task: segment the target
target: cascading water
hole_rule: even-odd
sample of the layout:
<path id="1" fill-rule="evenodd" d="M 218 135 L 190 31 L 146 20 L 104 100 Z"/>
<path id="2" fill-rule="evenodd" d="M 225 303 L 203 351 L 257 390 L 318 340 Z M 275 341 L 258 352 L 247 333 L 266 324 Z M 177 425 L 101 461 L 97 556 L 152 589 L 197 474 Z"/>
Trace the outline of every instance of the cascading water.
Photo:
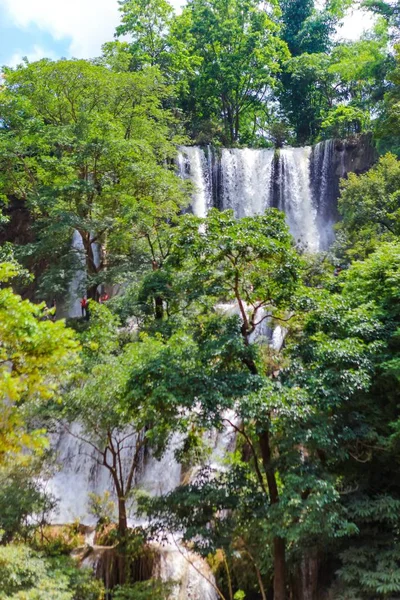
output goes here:
<path id="1" fill-rule="evenodd" d="M 75 273 L 69 285 L 67 306 L 63 306 L 61 312 L 56 316 L 67 316 L 70 318 L 76 318 L 81 316 L 81 306 L 80 302 L 85 285 L 86 277 L 86 262 L 84 246 L 80 233 L 75 229 L 72 237 L 71 248 L 75 256 L 75 260 L 79 266 L 75 271 Z M 97 243 L 93 243 L 92 246 L 94 261 L 97 267 L 101 261 L 100 252 L 100 245 Z"/>
<path id="2" fill-rule="evenodd" d="M 277 207 L 285 212 L 288 224 L 296 242 L 311 252 L 327 250 L 334 241 L 334 225 L 338 219 L 337 202 L 339 195 L 339 181 L 350 172 L 365 172 L 374 162 L 377 156 L 367 135 L 357 141 L 343 142 L 336 140 L 323 141 L 312 147 L 292 148 L 286 147 L 276 151 L 269 149 L 214 149 L 209 146 L 204 149 L 197 147 L 181 147 L 178 162 L 179 174 L 184 178 L 190 178 L 194 185 L 192 208 L 195 215 L 204 216 L 211 205 L 221 209 L 232 209 L 238 218 L 259 214 L 269 207 Z"/>
<path id="3" fill-rule="evenodd" d="M 222 200 L 221 205 L 223 209 L 233 209 L 235 214 L 239 218 L 263 213 L 267 207 L 271 205 L 272 189 L 272 179 L 274 155 L 274 150 L 234 149 L 223 149 L 221 160 L 221 189 Z"/>
<path id="4" fill-rule="evenodd" d="M 317 212 L 313 204 L 310 175 L 310 163 L 311 147 L 303 148 L 285 148 L 280 151 L 278 167 L 279 177 L 279 194 L 277 207 L 285 213 L 287 222 L 296 242 L 302 244 L 311 252 L 316 252 L 319 248 L 319 236 L 316 221 Z"/>
<path id="5" fill-rule="evenodd" d="M 182 147 L 179 151 L 177 160 L 178 164 L 178 171 L 180 176 L 184 179 L 190 179 L 194 187 L 191 206 L 195 215 L 202 218 L 206 216 L 208 210 L 212 205 L 212 175 L 211 164 L 206 158 L 204 150 L 198 147 Z"/>
<path id="6" fill-rule="evenodd" d="M 70 283 L 68 296 L 69 300 L 69 304 L 66 308 L 68 316 L 73 318 L 81 316 L 81 308 L 80 304 L 81 292 L 81 288 L 86 277 L 85 274 L 85 259 L 84 248 L 82 238 L 78 231 L 76 229 L 73 233 L 71 246 L 76 255 L 77 261 L 81 268 L 76 270 L 73 278 Z"/>
<path id="7" fill-rule="evenodd" d="M 275 207 L 284 211 L 291 231 L 296 240 L 312 252 L 328 248 L 333 239 L 332 227 L 337 217 L 336 205 L 339 177 L 350 171 L 344 149 L 338 159 L 333 141 L 319 143 L 313 148 L 283 148 L 277 154 L 274 150 L 225 149 L 220 152 L 211 148 L 180 147 L 176 165 L 179 175 L 193 183 L 192 210 L 198 217 L 205 217 L 210 207 L 215 206 L 222 209 L 232 209 L 238 218 L 263 213 L 267 207 Z M 93 520 L 88 511 L 89 493 L 101 494 L 112 487 L 108 471 L 98 464 L 89 446 L 79 439 L 81 430 L 77 423 L 72 426 L 72 435 L 63 431 L 53 439 L 62 468 L 49 483 L 50 490 L 61 499 L 58 515 L 54 517 L 54 522 L 61 523 L 70 522 L 77 518 L 89 525 Z M 158 561 L 153 575 L 180 580 L 171 599 L 216 600 L 217 596 L 212 575 L 200 558 L 188 552 L 174 540 L 172 544 L 161 546 L 157 549 Z M 181 440 L 175 436 L 160 462 L 151 456 L 143 457 L 135 484 L 154 495 L 166 493 L 179 485 L 182 478 L 181 467 L 175 459 L 175 450 Z M 234 446 L 235 434 L 232 428 L 227 427 L 224 431 L 211 433 L 208 440 L 214 449 L 211 458 L 212 467 L 218 468 L 227 452 Z M 82 262 L 82 270 L 76 274 L 70 288 L 70 296 L 73 300 L 68 316 L 80 316 L 79 291 L 84 279 L 83 247 L 79 233 L 74 232 L 73 246 Z M 265 340 L 279 351 L 284 342 L 285 330 L 281 327 L 272 328 L 266 318 L 252 335 L 252 342 Z M 238 312 L 234 305 L 220 305 L 222 311 Z M 136 518 L 131 514 L 131 524 Z"/>
<path id="8" fill-rule="evenodd" d="M 209 147 L 204 150 L 198 147 L 181 147 L 178 159 L 178 169 L 181 177 L 190 179 L 194 185 L 192 208 L 196 216 L 205 216 L 210 206 L 215 206 L 223 210 L 232 209 L 238 218 L 261 214 L 269 207 L 275 207 L 285 212 L 289 227 L 297 243 L 309 251 L 314 252 L 327 249 L 333 240 L 333 225 L 337 218 L 336 204 L 339 178 L 335 164 L 334 155 L 335 150 L 333 141 L 322 142 L 314 147 L 284 148 L 276 152 L 270 149 L 224 149 L 220 152 Z M 346 174 L 342 167 L 340 176 Z M 339 159 L 343 161 L 344 152 Z"/>

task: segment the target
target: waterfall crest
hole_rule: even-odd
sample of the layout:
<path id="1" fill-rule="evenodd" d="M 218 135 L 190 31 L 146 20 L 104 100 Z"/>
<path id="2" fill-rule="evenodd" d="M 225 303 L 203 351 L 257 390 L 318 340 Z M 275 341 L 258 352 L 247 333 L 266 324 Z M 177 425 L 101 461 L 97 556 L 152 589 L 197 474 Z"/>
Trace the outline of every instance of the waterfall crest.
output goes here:
<path id="1" fill-rule="evenodd" d="M 261 214 L 269 207 L 275 207 L 285 212 L 288 225 L 297 243 L 310 252 L 327 250 L 334 240 L 334 225 L 338 220 L 337 204 L 340 178 L 346 177 L 349 172 L 362 173 L 373 164 L 376 157 L 370 139 L 365 136 L 356 142 L 342 142 L 338 140 L 328 140 L 311 147 L 294 148 L 286 147 L 276 151 L 269 149 L 215 149 L 209 146 L 205 148 L 193 146 L 180 148 L 178 159 L 178 172 L 181 177 L 191 180 L 194 186 L 192 209 L 197 216 L 204 217 L 211 206 L 224 210 L 232 209 L 238 218 Z"/>

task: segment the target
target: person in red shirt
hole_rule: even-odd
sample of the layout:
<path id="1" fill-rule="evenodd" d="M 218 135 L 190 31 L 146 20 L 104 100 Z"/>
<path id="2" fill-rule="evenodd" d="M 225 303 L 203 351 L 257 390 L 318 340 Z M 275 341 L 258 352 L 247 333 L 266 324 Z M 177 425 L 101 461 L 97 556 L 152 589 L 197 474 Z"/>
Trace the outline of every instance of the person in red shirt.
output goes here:
<path id="1" fill-rule="evenodd" d="M 88 301 L 86 296 L 84 296 L 81 300 L 80 304 L 81 304 L 82 317 L 87 317 L 88 312 Z"/>
<path id="2" fill-rule="evenodd" d="M 106 292 L 104 293 L 100 296 L 100 298 L 99 302 L 102 303 L 107 302 L 109 300 L 109 296 Z"/>

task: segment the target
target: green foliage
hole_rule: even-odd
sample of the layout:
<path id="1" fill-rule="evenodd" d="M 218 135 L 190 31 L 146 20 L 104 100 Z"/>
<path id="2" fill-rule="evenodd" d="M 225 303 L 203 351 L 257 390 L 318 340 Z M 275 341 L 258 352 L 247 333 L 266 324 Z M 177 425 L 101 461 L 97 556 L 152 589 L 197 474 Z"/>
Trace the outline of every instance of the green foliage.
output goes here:
<path id="1" fill-rule="evenodd" d="M 100 600 L 104 598 L 102 584 L 94 579 L 88 570 L 78 569 L 71 559 L 48 559 L 24 546 L 11 546 L 0 547 L 0 579 L 2 583 L 0 594 L 1 600 L 38 600 L 42 598 L 48 598 L 54 600 Z"/>
<path id="2" fill-rule="evenodd" d="M 40 448 L 43 444 L 43 437 L 40 431 L 29 433 L 25 431 L 23 424 L 23 411 L 17 406 L 24 403 L 37 404 L 57 396 L 62 383 L 70 378 L 78 360 L 78 344 L 72 332 L 66 328 L 63 322 L 53 322 L 46 313 L 44 305 L 35 305 L 15 294 L 7 283 L 20 272 L 14 264 L 0 263 L 0 282 L 4 285 L 0 289 L 0 394 L 2 406 L 2 413 L 0 421 L 0 463 L 4 460 L 6 454 L 18 452 L 23 448 Z"/>
<path id="3" fill-rule="evenodd" d="M 196 136 L 219 123 L 222 114 L 222 130 L 219 135 L 224 143 L 235 144 L 243 138 L 247 114 L 253 114 L 253 124 L 248 124 L 256 129 L 258 116 L 264 112 L 263 100 L 274 86 L 281 61 L 288 56 L 286 45 L 280 39 L 278 33 L 276 2 L 263 5 L 257 0 L 215 0 L 211 3 L 200 0 L 191 0 L 184 8 L 181 15 L 175 17 L 173 32 L 175 43 L 186 49 L 197 64 L 196 68 L 188 73 L 188 90 L 183 99 L 183 108 L 190 117 L 192 133 Z"/>
<path id="4" fill-rule="evenodd" d="M 369 117 L 369 113 L 360 109 L 355 108 L 351 106 L 339 105 L 328 114 L 321 124 L 321 135 L 327 139 L 336 138 L 346 138 L 368 131 Z"/>
<path id="5" fill-rule="evenodd" d="M 0 194 L 24 200 L 34 220 L 36 233 L 35 242 L 19 251 L 28 265 L 43 259 L 46 268 L 40 279 L 40 295 L 52 298 L 65 293 L 73 272 L 80 266 L 86 265 L 87 279 L 82 284 L 93 298 L 97 284 L 109 281 L 117 283 L 129 264 L 126 257 L 133 253 L 132 225 L 141 211 L 154 217 L 156 211 L 162 211 L 163 218 L 175 214 L 184 203 L 183 185 L 168 164 L 176 154 L 175 143 L 180 141 L 174 130 L 175 118 L 161 105 L 169 93 L 157 69 L 149 69 L 136 73 L 117 73 L 81 60 L 41 61 L 7 70 L 0 98 L 3 126 L 0 132 Z M 100 244 L 101 261 L 95 262 L 94 243 Z M 79 244 L 71 247 L 72 233 L 78 231 Z"/>
<path id="6" fill-rule="evenodd" d="M 115 502 L 116 501 L 112 500 L 110 492 L 106 491 L 103 495 L 99 495 L 94 493 L 90 493 L 89 498 L 89 510 L 92 515 L 95 516 L 98 525 L 106 525 L 112 523 L 115 519 L 116 511 L 116 507 Z"/>
<path id="7" fill-rule="evenodd" d="M 113 600 L 168 600 L 172 589 L 172 584 L 154 579 L 142 582 L 138 582 L 133 585 L 118 586 L 113 593 Z"/>
<path id="8" fill-rule="evenodd" d="M 389 78 L 391 85 L 388 92 L 385 94 L 383 108 L 380 116 L 377 122 L 375 134 L 377 141 L 378 148 L 382 154 L 388 151 L 392 152 L 398 156 L 400 155 L 399 134 L 400 130 L 400 56 L 399 47 L 396 45 L 395 63 L 394 67 L 389 74 Z"/>
<path id="9" fill-rule="evenodd" d="M 170 59 L 168 39 L 168 27 L 173 14 L 173 8 L 167 0 L 123 0 L 120 4 L 120 10 L 122 14 L 121 24 L 117 29 L 117 36 L 130 34 L 132 40 L 129 47 L 131 58 L 130 70 L 136 70 L 151 66 L 159 66 L 164 73 Z"/>
<path id="10" fill-rule="evenodd" d="M 30 539 L 38 526 L 46 525 L 50 513 L 55 507 L 56 503 L 54 498 L 45 491 L 45 487 L 40 480 L 40 476 L 44 476 L 43 459 L 37 460 L 28 465 L 10 464 L 0 470 L 0 529 L 2 542 L 9 542 L 17 537 L 25 539 Z"/>
<path id="11" fill-rule="evenodd" d="M 347 235 L 350 255 L 361 256 L 373 249 L 379 240 L 394 240 L 400 233 L 400 206 L 399 202 L 400 194 L 400 163 L 393 154 L 387 154 L 379 160 L 378 164 L 363 175 L 350 174 L 347 180 L 342 182 L 342 190 L 339 202 L 339 210 L 343 218 L 340 228 Z"/>
<path id="12" fill-rule="evenodd" d="M 387 53 L 388 37 L 386 27 L 377 25 L 374 33 L 356 41 L 339 44 L 333 47 L 330 52 L 318 50 L 309 50 L 294 56 L 286 64 L 283 79 L 284 88 L 280 93 L 281 100 L 291 124 L 295 127 L 299 142 L 314 141 L 320 134 L 324 137 L 344 137 L 369 130 L 369 122 L 376 113 L 377 104 L 383 100 L 386 84 L 386 78 L 392 62 Z"/>

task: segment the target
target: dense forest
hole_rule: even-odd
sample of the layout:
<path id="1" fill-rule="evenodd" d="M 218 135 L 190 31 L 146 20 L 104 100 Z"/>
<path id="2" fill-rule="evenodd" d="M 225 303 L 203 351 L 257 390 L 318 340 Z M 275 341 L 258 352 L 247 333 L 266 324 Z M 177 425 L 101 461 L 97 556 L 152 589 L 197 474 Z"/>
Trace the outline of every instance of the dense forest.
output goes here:
<path id="1" fill-rule="evenodd" d="M 119 0 L 121 17 L 114 40 L 104 42 L 101 56 L 92 59 L 44 60 L 3 68 L 0 103 L 0 600 L 391 600 L 400 599 L 400 107 L 400 4 L 398 0 L 189 0 L 178 14 L 166 0 Z M 333 243 L 316 251 L 295 237 L 283 200 L 240 218 L 224 206 L 208 206 L 206 216 L 193 209 L 197 189 L 186 160 L 182 174 L 177 167 L 179 148 L 212 147 L 213 158 L 248 149 L 270 159 L 272 188 L 288 176 L 287 148 L 294 163 L 321 148 L 369 150 L 368 165 L 339 172 L 334 212 L 336 223 Z M 72 498 L 87 496 L 89 520 L 77 514 L 56 518 L 65 499 L 57 496 L 53 482 L 64 475 L 60 440 L 69 445 L 68 461 L 81 460 L 68 489 Z M 355 41 L 342 40 L 341 29 L 344 17 L 357 7 L 374 16 L 372 28 Z M 84 465 L 108 484 L 101 494 L 81 488 Z M 157 475 L 157 491 L 140 484 L 150 460 Z M 188 564 L 185 584 L 173 565 Z M 162 490 L 160 480 L 174 483 Z M 334 185 L 325 179 L 318 188 Z"/>

